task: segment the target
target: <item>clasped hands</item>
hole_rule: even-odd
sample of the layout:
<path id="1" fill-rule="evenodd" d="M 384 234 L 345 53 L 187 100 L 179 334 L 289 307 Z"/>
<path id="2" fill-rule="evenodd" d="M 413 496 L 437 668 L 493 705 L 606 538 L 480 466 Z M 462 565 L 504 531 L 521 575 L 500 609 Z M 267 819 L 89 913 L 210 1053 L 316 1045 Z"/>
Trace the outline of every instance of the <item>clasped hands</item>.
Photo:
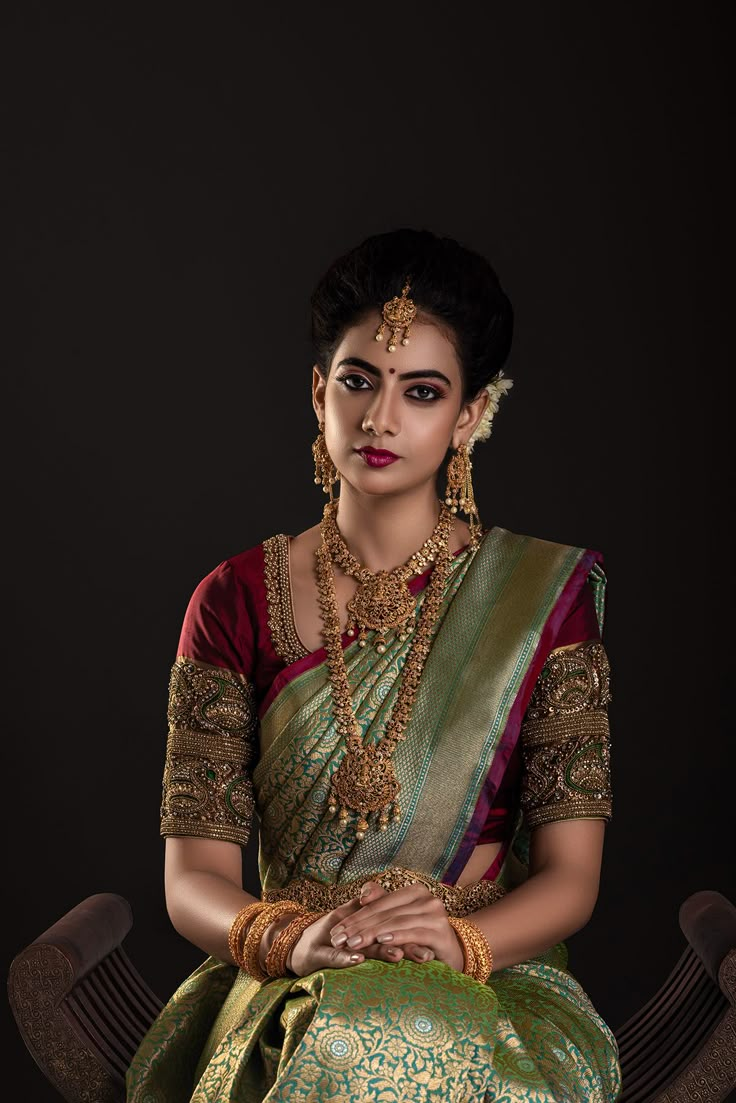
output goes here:
<path id="1" fill-rule="evenodd" d="M 301 977 L 321 968 L 349 967 L 371 958 L 395 963 L 404 958 L 418 963 L 439 960 L 462 972 L 464 958 L 461 944 L 448 920 L 448 914 L 442 901 L 431 894 L 425 885 L 418 883 L 389 892 L 375 882 L 367 882 L 363 887 L 359 898 L 337 908 L 323 916 L 304 931 L 290 954 L 289 968 Z"/>

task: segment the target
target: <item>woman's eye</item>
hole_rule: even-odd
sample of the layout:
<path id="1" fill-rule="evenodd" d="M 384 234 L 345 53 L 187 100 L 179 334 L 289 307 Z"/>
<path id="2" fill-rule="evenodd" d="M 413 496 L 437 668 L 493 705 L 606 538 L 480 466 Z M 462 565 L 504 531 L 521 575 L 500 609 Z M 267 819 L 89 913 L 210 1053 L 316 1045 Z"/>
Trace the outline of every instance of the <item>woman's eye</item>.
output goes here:
<path id="1" fill-rule="evenodd" d="M 421 393 L 417 394 L 416 397 L 423 401 L 428 401 L 440 398 L 441 396 L 439 392 L 434 388 L 428 385 L 418 384 L 406 393 L 410 395 L 412 391 Z"/>
<path id="2" fill-rule="evenodd" d="M 368 388 L 370 385 L 366 379 L 362 376 L 356 375 L 347 375 L 340 377 L 338 381 L 344 383 L 348 389 L 357 390 L 366 389 L 359 384 L 365 383 Z"/>

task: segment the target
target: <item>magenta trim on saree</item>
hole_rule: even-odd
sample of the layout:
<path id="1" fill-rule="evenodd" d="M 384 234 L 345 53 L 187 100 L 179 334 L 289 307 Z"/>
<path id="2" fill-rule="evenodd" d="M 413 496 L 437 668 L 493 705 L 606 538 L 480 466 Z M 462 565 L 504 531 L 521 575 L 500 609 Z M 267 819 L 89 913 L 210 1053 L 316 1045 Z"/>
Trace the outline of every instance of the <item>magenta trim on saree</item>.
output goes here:
<path id="1" fill-rule="evenodd" d="M 467 830 L 443 879 L 444 884 L 454 885 L 470 858 L 491 809 L 509 761 L 517 743 L 523 718 L 536 681 L 563 623 L 594 564 L 604 565 L 601 552 L 588 549 L 573 570 L 544 626 L 534 656 L 520 687 Z M 499 871 L 511 840 L 508 838 L 482 879 L 494 879 Z"/>

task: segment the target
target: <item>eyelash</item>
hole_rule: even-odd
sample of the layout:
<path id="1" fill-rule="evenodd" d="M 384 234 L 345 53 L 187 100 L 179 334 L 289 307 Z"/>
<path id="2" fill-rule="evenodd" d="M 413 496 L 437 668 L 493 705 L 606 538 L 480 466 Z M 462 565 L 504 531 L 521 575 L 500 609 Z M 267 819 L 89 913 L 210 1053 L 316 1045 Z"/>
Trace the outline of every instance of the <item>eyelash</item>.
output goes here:
<path id="1" fill-rule="evenodd" d="M 407 395 L 415 401 L 427 404 L 445 398 L 444 394 L 439 390 L 427 384 L 414 384 L 410 390 L 421 388 L 430 392 L 432 397 L 427 397 L 421 398 L 411 395 L 407 391 Z M 360 387 L 352 386 L 346 381 L 352 379 L 358 379 L 367 383 L 368 381 L 362 376 L 354 374 L 348 374 L 340 377 L 336 377 L 336 381 L 343 384 L 347 390 L 355 392 L 365 390 L 365 387 Z"/>

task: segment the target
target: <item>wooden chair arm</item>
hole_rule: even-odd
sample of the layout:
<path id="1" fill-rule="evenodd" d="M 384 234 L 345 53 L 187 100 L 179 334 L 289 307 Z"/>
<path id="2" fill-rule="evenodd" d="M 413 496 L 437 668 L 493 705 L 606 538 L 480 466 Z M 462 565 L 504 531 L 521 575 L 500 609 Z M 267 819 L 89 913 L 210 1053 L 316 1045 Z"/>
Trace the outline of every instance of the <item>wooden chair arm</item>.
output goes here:
<path id="1" fill-rule="evenodd" d="M 8 979 L 9 1002 L 25 1044 L 41 1070 L 68 1103 L 123 1103 L 125 1096 L 125 1073 L 140 1042 L 163 1005 L 132 966 L 121 945 L 132 926 L 132 911 L 127 901 L 117 894 L 103 893 L 86 898 L 13 958 Z"/>
<path id="2" fill-rule="evenodd" d="M 736 907 L 718 891 L 704 890 L 691 895 L 681 906 L 679 913 L 679 923 L 684 935 L 699 957 L 707 973 L 716 984 L 720 984 L 719 977 L 722 963 L 730 951 L 736 949 Z M 736 1003 L 736 992 L 723 990 L 732 1003 Z"/>
<path id="3" fill-rule="evenodd" d="M 120 946 L 132 927 L 133 920 L 131 907 L 126 899 L 119 895 L 111 893 L 100 893 L 91 896 L 79 903 L 32 942 L 29 947 L 44 945 L 54 947 L 60 951 L 69 962 L 71 985 L 78 983 L 115 949 Z"/>

